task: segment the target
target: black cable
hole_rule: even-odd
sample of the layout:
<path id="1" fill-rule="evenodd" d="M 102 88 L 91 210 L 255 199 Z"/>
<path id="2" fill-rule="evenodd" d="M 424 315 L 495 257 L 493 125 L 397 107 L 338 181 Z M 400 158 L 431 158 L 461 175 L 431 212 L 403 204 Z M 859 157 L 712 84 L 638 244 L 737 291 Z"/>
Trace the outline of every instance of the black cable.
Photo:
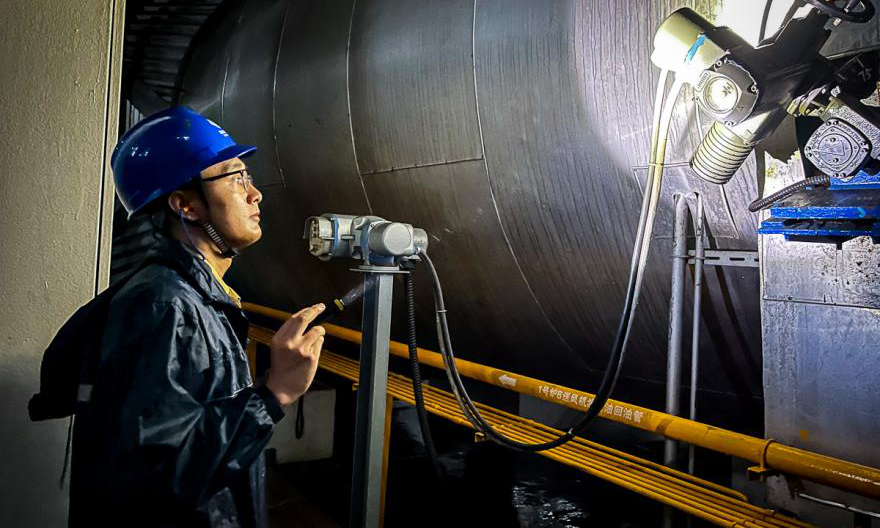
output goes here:
<path id="1" fill-rule="evenodd" d="M 784 16 L 776 32 L 769 37 L 766 34 L 767 27 L 774 0 L 767 0 L 764 9 L 759 35 L 759 46 L 768 38 L 776 36 L 781 29 L 785 27 L 787 23 L 791 20 L 799 8 L 804 5 L 800 2 L 793 2 Z"/>
<path id="2" fill-rule="evenodd" d="M 422 386 L 422 381 L 417 346 L 415 301 L 414 286 L 414 280 L 411 272 L 404 275 L 405 297 L 407 316 L 409 358 L 411 366 L 413 391 L 420 428 L 426 451 L 437 479 L 442 481 L 444 474 L 435 447 L 429 426 L 427 412 L 425 408 Z"/>
<path id="3" fill-rule="evenodd" d="M 780 27 L 784 27 L 789 21 L 793 19 L 794 16 L 797 12 L 804 4 L 801 2 L 797 1 L 792 3 L 782 20 Z"/>
<path id="4" fill-rule="evenodd" d="M 654 194 L 655 176 L 654 171 L 649 171 L 643 198 L 624 306 L 611 355 L 598 390 L 593 401 L 581 420 L 564 434 L 549 442 L 534 444 L 523 443 L 508 438 L 499 433 L 483 419 L 464 387 L 456 367 L 440 280 L 433 263 L 426 252 L 419 255 L 426 263 L 433 279 L 437 330 L 439 347 L 445 363 L 447 375 L 453 392 L 464 415 L 477 431 L 481 432 L 495 442 L 519 451 L 535 452 L 559 447 L 583 432 L 595 419 L 603 409 L 615 386 L 622 366 L 630 331 L 632 318 L 638 299 L 638 286 L 639 270 L 642 265 L 645 236 L 651 222 L 656 204 L 652 199 Z"/>
<path id="5" fill-rule="evenodd" d="M 818 176 L 810 177 L 782 189 L 764 198 L 759 198 L 752 202 L 748 207 L 749 212 L 756 212 L 766 208 L 776 202 L 798 192 L 803 190 L 807 187 L 826 187 L 830 186 L 831 182 L 830 176 L 822 174 Z"/>
<path id="6" fill-rule="evenodd" d="M 760 43 L 764 41 L 766 37 L 766 32 L 770 14 L 773 4 L 773 0 L 766 0 L 761 20 L 758 42 Z"/>
<path id="7" fill-rule="evenodd" d="M 618 380 L 630 335 L 632 319 L 638 303 L 642 276 L 648 257 L 647 251 L 660 194 L 666 136 L 671 116 L 671 105 L 665 113 L 660 111 L 667 70 L 662 70 L 655 103 L 653 143 L 632 258 L 624 305 L 611 354 L 596 395 L 580 421 L 561 436 L 549 442 L 534 444 L 523 443 L 510 439 L 499 433 L 485 421 L 468 395 L 456 367 L 440 280 L 435 267 L 426 252 L 420 253 L 420 258 L 427 264 L 433 280 L 438 342 L 452 391 L 464 415 L 476 430 L 484 434 L 493 441 L 516 450 L 534 452 L 555 448 L 564 444 L 585 431 L 604 408 Z M 682 85 L 677 79 L 667 97 L 667 104 L 673 104 Z M 660 129 L 664 122 L 663 132 L 661 141 Z"/>
<path id="8" fill-rule="evenodd" d="M 596 396 L 580 422 L 556 439 L 545 443 L 533 444 L 524 443 L 513 440 L 496 431 L 480 414 L 467 392 L 458 373 L 452 348 L 441 285 L 436 270 L 429 256 L 421 252 L 420 257 L 426 262 L 434 283 L 438 325 L 438 339 L 452 388 L 465 415 L 475 428 L 497 443 L 520 451 L 535 452 L 559 447 L 584 431 L 602 411 L 616 383 L 621 367 L 634 305 L 635 289 L 635 275 L 631 277 L 623 313 L 618 330 L 613 351 Z M 637 249 L 633 261 L 637 261 L 641 251 Z"/>

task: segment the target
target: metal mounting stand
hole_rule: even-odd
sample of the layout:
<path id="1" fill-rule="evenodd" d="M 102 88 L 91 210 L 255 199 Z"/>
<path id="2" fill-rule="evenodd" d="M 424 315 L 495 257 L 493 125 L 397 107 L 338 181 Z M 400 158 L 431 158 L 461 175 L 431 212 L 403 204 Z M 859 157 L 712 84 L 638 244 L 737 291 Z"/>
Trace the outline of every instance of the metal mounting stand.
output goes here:
<path id="1" fill-rule="evenodd" d="M 350 527 L 378 528 L 381 508 L 381 488 L 389 351 L 393 285 L 393 275 L 402 272 L 396 267 L 362 266 L 356 270 L 365 274 L 362 326 L 362 341 L 360 353 L 360 372 L 357 399 L 350 520 Z"/>

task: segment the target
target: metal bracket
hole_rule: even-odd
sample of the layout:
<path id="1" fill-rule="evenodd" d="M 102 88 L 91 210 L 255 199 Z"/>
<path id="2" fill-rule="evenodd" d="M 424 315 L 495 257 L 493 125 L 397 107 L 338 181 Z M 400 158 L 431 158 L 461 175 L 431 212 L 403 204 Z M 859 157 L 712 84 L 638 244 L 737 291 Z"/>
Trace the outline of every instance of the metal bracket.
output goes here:
<path id="1" fill-rule="evenodd" d="M 758 465 L 747 468 L 747 476 L 748 480 L 753 481 L 757 480 L 764 482 L 767 477 L 778 474 L 778 471 L 767 466 L 766 459 L 767 451 L 770 445 L 776 442 L 774 439 L 766 439 L 762 448 L 761 459 Z"/>
<path id="2" fill-rule="evenodd" d="M 725 250 L 707 250 L 704 251 L 704 265 L 711 266 L 750 267 L 755 268 L 759 267 L 758 251 Z M 689 259 L 687 264 L 695 264 L 695 250 L 688 250 Z"/>
<path id="3" fill-rule="evenodd" d="M 357 268 L 350 268 L 349 271 L 360 273 L 372 273 L 395 274 L 407 274 L 411 272 L 407 270 L 402 270 L 397 266 L 384 266 L 362 265 Z"/>
<path id="4" fill-rule="evenodd" d="M 766 478 L 778 474 L 778 472 L 774 470 L 765 467 L 757 466 L 752 466 L 747 468 L 747 479 L 750 481 L 757 481 L 764 482 Z"/>

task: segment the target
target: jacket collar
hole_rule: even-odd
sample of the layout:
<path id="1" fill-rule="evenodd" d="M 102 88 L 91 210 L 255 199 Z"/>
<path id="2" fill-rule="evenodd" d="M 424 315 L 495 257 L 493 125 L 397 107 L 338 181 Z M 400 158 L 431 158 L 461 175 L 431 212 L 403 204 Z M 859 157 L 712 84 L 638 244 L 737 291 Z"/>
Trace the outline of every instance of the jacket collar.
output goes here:
<path id="1" fill-rule="evenodd" d="M 204 260 L 202 256 L 176 239 L 154 230 L 155 243 L 151 249 L 149 256 L 160 262 L 164 261 L 174 266 L 176 270 L 184 274 L 203 296 L 211 301 L 239 308 L 239 306 L 225 290 L 215 276 L 209 264 Z"/>

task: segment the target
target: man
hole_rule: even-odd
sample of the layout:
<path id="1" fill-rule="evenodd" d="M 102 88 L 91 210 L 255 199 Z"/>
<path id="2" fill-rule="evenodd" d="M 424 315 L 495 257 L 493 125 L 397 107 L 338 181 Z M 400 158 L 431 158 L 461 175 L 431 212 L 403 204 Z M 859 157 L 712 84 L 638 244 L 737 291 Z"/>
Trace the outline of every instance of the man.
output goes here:
<path id="1" fill-rule="evenodd" d="M 243 160 L 257 148 L 237 144 L 220 127 L 189 109 L 177 107 L 152 115 L 123 135 L 111 159 L 119 197 L 131 216 L 148 213 L 156 224 L 156 243 L 143 266 L 110 299 L 106 325 L 93 331 L 104 332 L 86 405 L 77 412 L 73 439 L 70 526 L 205 527 L 259 527 L 265 524 L 262 453 L 275 425 L 284 415 L 281 406 L 290 404 L 306 392 L 315 374 L 324 334 L 323 327 L 306 328 L 324 308 L 322 304 L 303 309 L 282 325 L 271 345 L 271 366 L 265 385 L 253 387 L 245 353 L 247 324 L 236 293 L 222 280 L 236 253 L 261 238 L 259 206 L 261 197 Z"/>

